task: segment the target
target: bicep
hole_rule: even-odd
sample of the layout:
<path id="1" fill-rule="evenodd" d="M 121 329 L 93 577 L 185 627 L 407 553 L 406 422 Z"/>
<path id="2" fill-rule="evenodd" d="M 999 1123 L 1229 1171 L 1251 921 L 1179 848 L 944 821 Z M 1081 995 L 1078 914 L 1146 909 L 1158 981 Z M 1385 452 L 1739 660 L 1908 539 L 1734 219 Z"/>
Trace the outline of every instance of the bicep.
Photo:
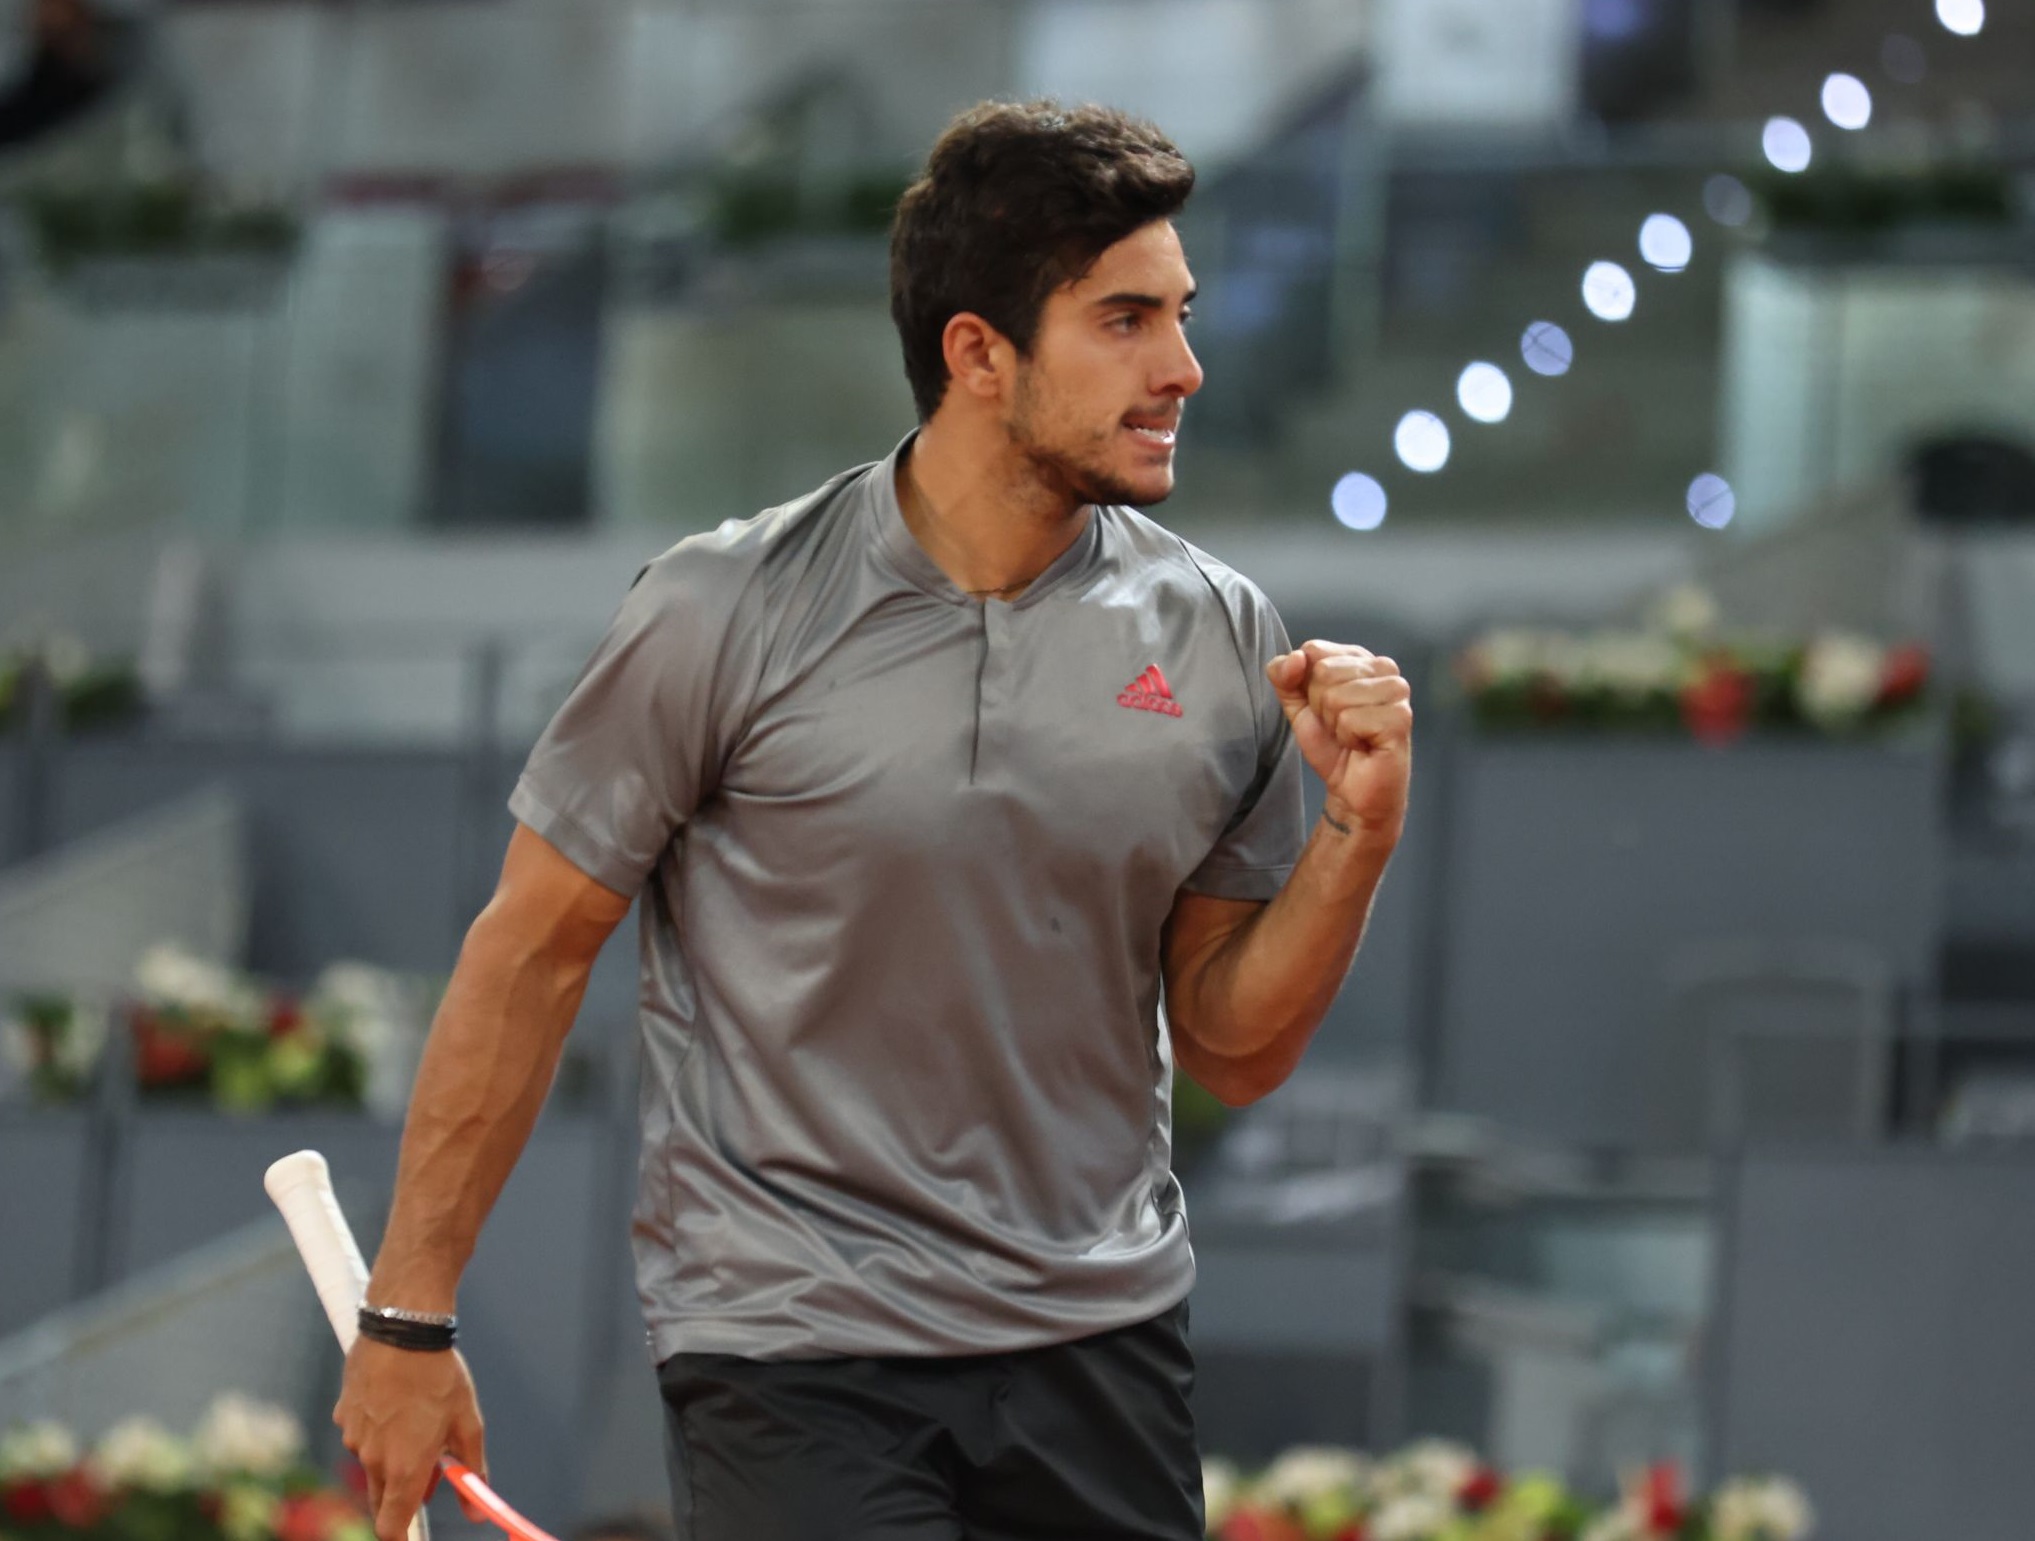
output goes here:
<path id="1" fill-rule="evenodd" d="M 496 939 L 520 949 L 588 967 L 629 909 L 633 899 L 596 880 L 528 825 L 518 823 L 511 836 L 496 889 L 482 918 Z"/>
<path id="2" fill-rule="evenodd" d="M 1169 1020 L 1177 1043 L 1184 1032 L 1190 1039 L 1208 974 L 1220 955 L 1267 907 L 1263 901 L 1233 899 L 1184 889 L 1178 893 L 1162 935 L 1162 966 Z"/>

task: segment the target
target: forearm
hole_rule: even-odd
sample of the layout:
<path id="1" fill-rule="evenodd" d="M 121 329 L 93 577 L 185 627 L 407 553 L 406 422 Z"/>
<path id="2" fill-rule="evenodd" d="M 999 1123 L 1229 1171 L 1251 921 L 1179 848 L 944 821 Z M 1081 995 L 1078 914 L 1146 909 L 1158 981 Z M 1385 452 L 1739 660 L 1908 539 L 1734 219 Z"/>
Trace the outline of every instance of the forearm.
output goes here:
<path id="1" fill-rule="evenodd" d="M 370 1284 L 371 1301 L 415 1310 L 451 1312 L 456 1289 L 479 1232 L 531 1133 L 553 1079 L 563 1043 L 584 996 L 589 970 L 585 961 L 550 953 L 502 927 L 485 911 L 470 930 L 423 1054 L 404 1130 L 393 1206 Z"/>
<path id="2" fill-rule="evenodd" d="M 1214 1093 L 1232 1102 L 1250 1101 L 1280 1084 L 1297 1063 L 1340 988 L 1358 950 L 1378 887 L 1397 839 L 1396 829 L 1386 836 L 1332 817 L 1319 820 L 1286 884 L 1274 899 L 1211 949 L 1190 976 L 1185 998 L 1172 1006 L 1182 1065 Z"/>

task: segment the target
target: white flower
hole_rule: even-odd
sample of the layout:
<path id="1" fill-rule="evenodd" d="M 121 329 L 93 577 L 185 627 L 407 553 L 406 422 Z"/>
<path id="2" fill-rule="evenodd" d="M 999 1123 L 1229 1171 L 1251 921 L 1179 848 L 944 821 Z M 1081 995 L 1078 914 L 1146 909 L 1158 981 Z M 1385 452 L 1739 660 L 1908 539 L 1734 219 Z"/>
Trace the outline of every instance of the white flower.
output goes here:
<path id="1" fill-rule="evenodd" d="M 0 1022 L 0 1055 L 4 1055 L 6 1063 L 20 1076 L 28 1076 L 36 1070 L 40 1062 L 37 1035 L 23 1018 L 10 1015 L 4 1022 Z"/>
<path id="2" fill-rule="evenodd" d="M 212 1473 L 240 1473 L 255 1476 L 277 1476 L 289 1468 L 304 1449 L 304 1435 L 295 1418 L 286 1411 L 236 1393 L 225 1393 L 214 1402 L 193 1437 L 193 1451 L 200 1466 Z"/>
<path id="3" fill-rule="evenodd" d="M 351 1046 L 371 1062 L 390 1050 L 404 1031 L 401 1024 L 408 1013 L 408 993 L 399 976 L 370 964 L 342 961 L 328 966 L 318 977 L 305 1001 L 305 1010 L 327 1024 L 336 1039 Z"/>
<path id="4" fill-rule="evenodd" d="M 1881 688 L 1884 665 L 1883 650 L 1873 640 L 1848 633 L 1830 632 L 1817 636 L 1806 649 L 1797 686 L 1798 702 L 1807 718 L 1827 728 L 1839 728 L 1856 721 L 1874 704 Z"/>
<path id="5" fill-rule="evenodd" d="M 1262 1499 L 1297 1509 L 1324 1495 L 1359 1490 L 1371 1470 L 1368 1461 L 1356 1452 L 1335 1447 L 1303 1446 L 1286 1450 L 1260 1477 L 1255 1490 Z"/>
<path id="6" fill-rule="evenodd" d="M 1566 678 L 1575 649 L 1572 640 L 1556 632 L 1524 628 L 1494 629 L 1473 645 L 1465 658 L 1471 672 L 1496 685 L 1518 685 L 1544 673 Z"/>
<path id="7" fill-rule="evenodd" d="M 192 1474 L 191 1457 L 186 1447 L 150 1418 L 134 1416 L 117 1424 L 101 1439 L 90 1460 L 107 1485 L 155 1491 L 175 1491 L 186 1485 Z"/>
<path id="8" fill-rule="evenodd" d="M 44 1421 L 24 1425 L 10 1430 L 0 1438 L 0 1479 L 22 1479 L 37 1480 L 57 1477 L 72 1469 L 78 1463 L 79 1451 L 72 1434 L 58 1423 Z"/>
<path id="9" fill-rule="evenodd" d="M 1233 1464 L 1218 1457 L 1210 1457 L 1203 1460 L 1202 1477 L 1206 1530 L 1211 1534 L 1220 1529 L 1235 1507 L 1243 1488 L 1241 1474 Z"/>
<path id="10" fill-rule="evenodd" d="M 1390 1499 L 1372 1515 L 1367 1528 L 1368 1535 L 1376 1541 L 1430 1541 L 1455 1518 L 1455 1505 L 1448 1499 L 1432 1492 L 1410 1492 Z"/>
<path id="11" fill-rule="evenodd" d="M 415 979 L 367 963 L 341 962 L 328 966 L 319 976 L 305 1002 L 305 1010 L 334 1040 L 359 1054 L 367 1069 L 365 1096 L 369 1110 L 383 1117 L 399 1117 L 407 1099 L 428 1014 Z"/>
<path id="12" fill-rule="evenodd" d="M 1715 1541 L 1803 1541 L 1813 1529 L 1813 1512 L 1803 1491 L 1790 1480 L 1775 1478 L 1736 1478 L 1719 1489 L 1712 1505 L 1712 1527 Z"/>
<path id="13" fill-rule="evenodd" d="M 264 1007 L 261 992 L 230 968 L 192 955 L 174 944 L 160 944 L 147 950 L 135 967 L 135 985 L 151 1004 L 214 1012 L 236 1018 L 256 1017 Z"/>
<path id="14" fill-rule="evenodd" d="M 1380 1488 L 1394 1493 L 1436 1496 L 1452 1506 L 1463 1485 L 1480 1469 L 1476 1455 L 1464 1446 L 1445 1440 L 1424 1440 L 1407 1447 L 1393 1457 L 1379 1474 Z"/>
<path id="15" fill-rule="evenodd" d="M 1680 679 L 1682 656 L 1672 643 L 1654 634 L 1606 632 L 1592 636 L 1579 646 L 1576 669 L 1578 685 L 1600 687 L 1625 698 L 1643 698 L 1657 692 L 1674 690 Z"/>
<path id="16" fill-rule="evenodd" d="M 1579 1541 L 1642 1541 L 1643 1527 L 1639 1516 L 1630 1505 L 1622 1504 L 1595 1518 L 1582 1533 Z"/>
<path id="17" fill-rule="evenodd" d="M 1708 590 L 1695 583 L 1683 583 L 1664 592 L 1654 606 L 1651 617 L 1653 625 L 1670 637 L 1683 640 L 1702 639 L 1715 631 L 1721 619 L 1720 607 Z"/>
<path id="18" fill-rule="evenodd" d="M 88 1076 L 100 1057 L 108 1036 L 108 1015 L 102 1006 L 73 998 L 68 1026 L 57 1037 L 54 1060 L 57 1069 L 69 1075 L 80 1078 Z"/>

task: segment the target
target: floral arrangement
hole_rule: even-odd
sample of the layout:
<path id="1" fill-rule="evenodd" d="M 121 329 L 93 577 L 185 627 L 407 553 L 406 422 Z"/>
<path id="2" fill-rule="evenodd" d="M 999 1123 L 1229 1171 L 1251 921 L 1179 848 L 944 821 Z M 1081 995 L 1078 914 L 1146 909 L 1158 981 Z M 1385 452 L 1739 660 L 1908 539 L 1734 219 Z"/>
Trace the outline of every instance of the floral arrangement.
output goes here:
<path id="1" fill-rule="evenodd" d="M 144 702 L 141 680 L 131 662 L 97 659 L 84 644 L 71 637 L 58 635 L 32 645 L 0 649 L 0 733 L 25 726 L 27 715 L 26 677 L 31 664 L 39 663 L 56 689 L 58 717 L 67 733 L 113 726 L 131 719 L 141 712 Z"/>
<path id="2" fill-rule="evenodd" d="M 1218 1541 L 1805 1541 L 1813 1529 L 1813 1512 L 1798 1487 L 1782 1478 L 1734 1478 L 1705 1499 L 1688 1495 L 1673 1467 L 1657 1467 L 1634 1478 L 1614 1504 L 1588 1504 L 1549 1474 L 1502 1475 L 1462 1446 L 1429 1439 L 1380 1461 L 1341 1448 L 1305 1447 L 1288 1451 L 1252 1479 L 1219 1458 L 1203 1463 L 1207 1534 Z"/>
<path id="3" fill-rule="evenodd" d="M 1843 738 L 1876 731 L 1904 719 L 1921 703 L 1931 670 L 1928 654 L 1918 643 L 1888 645 L 1858 634 L 1830 630 L 1803 641 L 1724 634 L 1715 604 L 1703 590 L 1688 586 L 1668 594 L 1643 629 L 1578 634 L 1522 628 L 1489 631 L 1457 655 L 1455 673 L 1480 726 L 1490 730 L 1549 728 L 1689 734 L 1706 743 L 1729 743 L 1754 730 L 1796 731 Z"/>
<path id="4" fill-rule="evenodd" d="M 305 1461 L 302 1429 L 288 1413 L 234 1393 L 219 1397 L 189 1439 L 179 1439 L 148 1418 L 131 1418 L 118 1424 L 87 1452 L 63 1425 L 38 1422 L 0 1434 L 0 1537 L 8 1541 L 373 1541 L 372 1527 L 358 1498 L 325 1482 Z"/>
<path id="5" fill-rule="evenodd" d="M 123 1023 L 133 1039 L 135 1083 L 145 1097 L 200 1096 L 229 1112 L 259 1112 L 278 1105 L 362 1106 L 375 1063 L 387 1055 L 400 1033 L 390 995 L 401 986 L 386 972 L 361 963 L 339 963 L 326 969 L 302 999 L 268 989 L 250 977 L 167 944 L 150 949 L 137 964 L 133 994 L 106 1012 L 83 1000 L 58 996 L 24 996 L 0 1030 L 7 1054 L 41 1100 L 75 1099 L 88 1085 L 108 1035 L 108 1016 Z"/>

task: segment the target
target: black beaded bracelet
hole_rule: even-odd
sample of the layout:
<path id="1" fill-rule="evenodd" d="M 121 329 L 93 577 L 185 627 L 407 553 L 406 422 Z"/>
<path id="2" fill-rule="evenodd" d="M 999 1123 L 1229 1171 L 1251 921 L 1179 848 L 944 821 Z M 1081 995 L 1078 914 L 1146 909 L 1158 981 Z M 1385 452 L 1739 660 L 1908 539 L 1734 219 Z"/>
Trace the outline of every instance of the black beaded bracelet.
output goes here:
<path id="1" fill-rule="evenodd" d="M 448 1318 L 428 1321 L 416 1320 L 411 1313 L 396 1315 L 364 1305 L 357 1312 L 358 1331 L 361 1337 L 396 1348 L 419 1352 L 441 1352 L 454 1348 L 457 1336 L 456 1319 Z"/>

